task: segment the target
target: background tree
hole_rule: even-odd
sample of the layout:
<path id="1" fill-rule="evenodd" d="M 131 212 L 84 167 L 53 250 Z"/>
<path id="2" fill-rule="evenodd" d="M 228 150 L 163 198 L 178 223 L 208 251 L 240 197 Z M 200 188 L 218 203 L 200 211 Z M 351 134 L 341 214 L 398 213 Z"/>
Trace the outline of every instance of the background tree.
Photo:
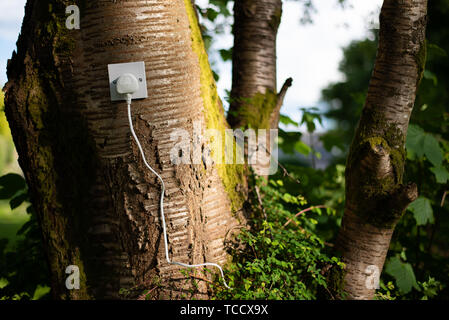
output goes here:
<path id="1" fill-rule="evenodd" d="M 449 290 L 442 285 L 448 282 L 448 270 L 444 266 L 448 265 L 447 234 L 446 226 L 449 225 L 447 201 L 441 201 L 447 189 L 448 140 L 447 119 L 448 89 L 449 45 L 446 35 L 448 30 L 442 26 L 449 11 L 449 2 L 442 0 L 436 0 L 429 3 L 428 13 L 427 40 L 427 59 L 423 78 L 420 84 L 410 122 L 406 144 L 407 154 L 404 176 L 405 181 L 414 181 L 418 186 L 420 197 L 410 206 L 408 211 L 396 226 L 390 246 L 385 270 L 382 274 L 380 295 L 384 298 L 401 299 L 421 299 L 423 292 L 434 292 L 441 299 L 446 299 Z M 330 130 L 321 138 L 330 150 L 335 144 L 344 151 L 350 143 L 349 139 L 355 130 L 357 119 L 361 112 L 366 94 L 364 86 L 368 84 L 374 63 L 378 38 L 378 31 L 373 29 L 373 35 L 367 39 L 354 42 L 344 49 L 345 56 L 339 68 L 344 75 L 344 80 L 330 85 L 323 91 L 323 99 L 330 104 L 330 110 L 324 115 L 336 121 L 335 129 Z M 328 230 L 328 241 L 332 241 L 332 229 L 327 220 L 319 229 Z M 311 194 L 303 193 L 308 199 L 316 202 L 325 200 Z M 314 179 L 313 185 L 323 185 L 320 179 Z M 326 172 L 332 172 L 335 165 L 327 167 Z M 333 201 L 330 206 L 338 208 Z M 315 176 L 310 172 L 311 179 Z"/>
<path id="2" fill-rule="evenodd" d="M 385 0 L 380 15 L 379 44 L 376 61 L 365 104 L 348 157 L 346 172 L 346 205 L 342 224 L 337 240 L 337 249 L 341 252 L 343 261 L 347 266 L 343 276 L 344 293 L 351 299 L 373 299 L 375 287 L 367 285 L 367 268 L 373 266 L 382 269 L 395 225 L 409 204 L 418 197 L 416 184 L 403 185 L 403 176 L 405 161 L 405 145 L 407 130 L 419 83 L 423 75 L 426 57 L 425 30 L 427 19 L 427 1 L 398 2 L 390 0 Z"/>
<path id="3" fill-rule="evenodd" d="M 277 109 L 276 58 L 276 37 L 282 14 L 282 0 L 252 1 L 241 0 L 234 3 L 234 20 L 233 31 L 234 37 L 232 79 L 232 86 L 228 116 L 228 121 L 233 128 L 247 127 L 258 128 L 277 128 L 280 105 Z"/>

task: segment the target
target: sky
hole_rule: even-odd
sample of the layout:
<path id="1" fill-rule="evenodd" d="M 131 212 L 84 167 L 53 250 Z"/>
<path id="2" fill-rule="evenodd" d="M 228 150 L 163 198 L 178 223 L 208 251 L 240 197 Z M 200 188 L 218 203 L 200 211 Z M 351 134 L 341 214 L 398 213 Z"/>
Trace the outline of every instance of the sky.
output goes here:
<path id="1" fill-rule="evenodd" d="M 369 35 L 369 30 L 374 26 L 378 26 L 378 17 L 383 0 L 347 0 L 344 9 L 339 5 L 337 0 L 314 0 L 316 13 L 312 15 L 313 23 L 304 25 L 299 23 L 302 16 L 302 7 L 297 1 L 283 1 L 283 7 L 282 20 L 278 31 L 277 44 L 277 83 L 279 91 L 286 78 L 293 77 L 293 84 L 285 98 L 282 113 L 286 114 L 296 121 L 300 121 L 301 113 L 297 111 L 301 107 L 320 107 L 321 90 L 331 83 L 342 79 L 338 66 L 343 57 L 342 49 L 352 41 L 364 39 Z M 225 90 L 230 90 L 232 74 L 231 63 L 217 63 L 218 72 L 220 76 L 218 83 L 219 92 L 221 97 L 226 97 Z M 222 36 L 215 42 L 214 49 L 227 49 L 232 46 L 232 35 Z M 203 3 L 208 0 L 198 0 Z"/>
<path id="2" fill-rule="evenodd" d="M 293 84 L 286 95 L 282 112 L 288 115 L 295 120 L 299 120 L 300 116 L 298 109 L 304 107 L 319 106 L 321 90 L 330 83 L 343 79 L 337 68 L 343 56 L 342 49 L 352 41 L 358 39 L 364 39 L 372 25 L 378 23 L 378 13 L 383 0 L 346 0 L 347 4 L 343 10 L 336 0 L 321 0 L 313 2 L 318 12 L 312 15 L 313 24 L 304 25 L 299 23 L 302 13 L 302 6 L 296 1 L 284 1 L 282 20 L 278 33 L 277 46 L 278 68 L 277 75 L 279 89 L 288 77 L 293 77 Z M 16 42 L 20 29 L 24 13 L 25 0 L 0 0 L 0 87 L 6 82 L 6 64 L 16 46 Z M 225 90 L 229 90 L 231 86 L 231 62 L 226 63 L 217 63 L 220 78 L 218 85 L 220 96 L 225 97 Z M 221 36 L 215 43 L 213 49 L 228 48 L 232 47 L 232 35 Z M 201 4 L 208 0 L 197 0 Z"/>

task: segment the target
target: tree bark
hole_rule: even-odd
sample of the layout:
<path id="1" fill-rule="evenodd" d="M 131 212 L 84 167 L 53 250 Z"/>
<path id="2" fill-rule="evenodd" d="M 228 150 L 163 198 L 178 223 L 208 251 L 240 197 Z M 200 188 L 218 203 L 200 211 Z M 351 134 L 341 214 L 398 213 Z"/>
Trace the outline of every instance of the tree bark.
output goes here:
<path id="1" fill-rule="evenodd" d="M 423 73 L 426 56 L 425 30 L 427 17 L 427 0 L 385 0 L 380 15 L 380 31 L 378 53 L 365 104 L 349 153 L 346 171 L 346 206 L 341 228 L 337 240 L 337 249 L 341 252 L 343 260 L 346 264 L 346 269 L 341 276 L 343 288 L 342 298 L 353 299 L 370 299 L 374 297 L 375 289 L 369 282 L 374 267 L 381 273 L 395 226 L 409 204 L 417 198 L 418 192 L 415 184 L 403 185 L 403 174 L 406 155 L 405 150 L 405 142 L 410 116 L 414 103 L 418 86 Z"/>
<path id="2" fill-rule="evenodd" d="M 276 129 L 278 125 L 280 108 L 285 93 L 277 95 L 276 90 L 277 86 L 276 79 L 276 39 L 282 13 L 282 0 L 264 0 L 260 1 L 250 0 L 237 0 L 234 4 L 234 24 L 233 31 L 234 35 L 232 85 L 230 108 L 228 114 L 228 122 L 233 128 Z M 291 78 L 287 83 L 291 86 Z"/>
<path id="3" fill-rule="evenodd" d="M 180 272 L 180 267 L 168 264 L 165 259 L 159 208 L 160 184 L 156 178 L 145 166 L 131 137 L 127 119 L 126 102 L 110 102 L 107 64 L 136 61 L 145 61 L 149 98 L 132 102 L 135 130 L 142 143 L 148 161 L 164 178 L 166 186 L 165 209 L 171 259 L 185 263 L 226 262 L 224 239 L 227 231 L 238 223 L 243 201 L 241 190 L 246 184 L 242 166 L 204 163 L 176 165 L 170 160 L 170 153 L 176 142 L 169 135 L 175 130 L 184 129 L 191 134 L 195 123 L 200 122 L 200 129 L 213 128 L 223 132 L 228 127 L 207 58 L 195 14 L 190 0 L 118 1 L 77 1 L 81 14 L 81 30 L 65 29 L 65 8 L 74 1 L 54 0 L 28 0 L 17 52 L 9 62 L 5 109 L 19 155 L 19 161 L 28 182 L 34 207 L 38 213 L 52 276 L 52 294 L 59 299 L 119 298 L 120 289 L 137 288 L 139 295 L 144 289 L 154 289 L 151 298 L 179 298 L 188 294 L 193 287 Z M 81 289 L 67 291 L 65 268 L 70 265 L 78 265 L 81 273 Z M 194 298 L 207 298 L 210 293 L 203 282 L 193 293 Z M 203 134 L 197 142 L 200 150 L 208 147 L 210 141 Z"/>

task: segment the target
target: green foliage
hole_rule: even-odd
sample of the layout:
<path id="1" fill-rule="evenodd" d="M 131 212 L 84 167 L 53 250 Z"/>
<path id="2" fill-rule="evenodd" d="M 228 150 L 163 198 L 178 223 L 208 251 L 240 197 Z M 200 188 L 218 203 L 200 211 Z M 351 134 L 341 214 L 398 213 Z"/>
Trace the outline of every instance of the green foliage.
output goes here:
<path id="1" fill-rule="evenodd" d="M 17 174 L 8 174 L 0 177 L 0 192 L 3 199 L 8 199 L 12 211 L 23 204 L 27 204 L 26 212 L 29 214 L 29 219 L 18 231 L 16 236 L 21 236 L 12 247 L 8 249 L 8 238 L 0 239 L 0 299 L 10 299 L 15 300 L 28 299 L 40 299 L 48 297 L 49 291 L 49 278 L 48 267 L 44 255 L 41 232 L 37 220 L 36 214 L 29 202 L 29 198 L 27 186 L 23 177 Z"/>
<path id="2" fill-rule="evenodd" d="M 432 277 L 428 277 L 426 281 L 421 282 L 416 280 L 412 265 L 406 261 L 407 259 L 404 250 L 400 255 L 398 254 L 387 260 L 385 266 L 385 274 L 393 278 L 396 285 L 396 287 L 391 280 L 385 285 L 383 280 L 380 284 L 380 290 L 377 291 L 376 296 L 376 300 L 386 300 L 407 299 L 411 297 L 416 299 L 427 300 L 435 297 L 440 293 L 443 288 L 443 285 Z M 413 296 L 412 293 L 416 293 Z"/>
<path id="3" fill-rule="evenodd" d="M 416 125 L 411 124 L 408 131 L 406 145 L 408 152 L 408 158 L 412 160 L 425 156 L 435 167 L 441 166 L 444 158 L 443 151 L 440 147 L 438 140 L 432 134 L 426 133 L 423 129 Z"/>
<path id="4" fill-rule="evenodd" d="M 385 272 L 395 278 L 396 284 L 400 292 L 405 294 L 410 292 L 414 288 L 419 288 L 417 285 L 415 275 L 412 266 L 408 263 L 402 262 L 399 256 L 394 256 L 387 261 L 385 265 Z"/>
<path id="5" fill-rule="evenodd" d="M 429 1 L 429 15 L 427 31 L 427 59 L 412 115 L 406 142 L 407 158 L 404 176 L 404 183 L 415 182 L 418 186 L 420 197 L 410 205 L 406 213 L 396 227 L 391 243 L 385 271 L 382 275 L 381 288 L 378 292 L 378 299 L 424 299 L 431 298 L 448 299 L 449 291 L 445 284 L 449 283 L 449 257 L 446 252 L 449 241 L 449 212 L 447 203 L 441 204 L 441 199 L 446 190 L 449 177 L 448 163 L 449 153 L 449 115 L 448 111 L 449 99 L 449 59 L 447 53 L 449 49 L 449 31 L 445 22 L 449 13 L 449 2 L 442 0 Z M 351 142 L 364 102 L 375 59 L 377 46 L 377 30 L 370 39 L 355 41 L 344 49 L 344 58 L 340 65 L 344 80 L 330 85 L 322 93 L 323 99 L 329 106 L 325 116 L 336 122 L 336 126 L 320 138 L 327 150 L 337 147 L 344 151 L 341 158 L 336 161 L 341 163 L 346 160 L 344 156 Z M 399 284 L 393 285 L 396 280 L 389 272 L 394 265 L 399 266 L 400 261 L 404 272 L 413 273 L 421 291 L 416 289 L 406 293 L 403 287 L 399 291 Z M 393 260 L 405 250 L 408 252 L 408 260 Z M 322 201 L 314 197 L 313 201 Z M 388 267 L 391 261 L 395 262 Z"/>
<path id="6" fill-rule="evenodd" d="M 0 199 L 4 200 L 5 199 L 13 198 L 15 195 L 24 190 L 26 190 L 26 183 L 23 177 L 17 174 L 10 173 L 1 177 L 0 178 Z"/>
<path id="7" fill-rule="evenodd" d="M 446 183 L 449 178 L 449 173 L 444 164 L 444 151 L 435 135 L 425 132 L 422 128 L 417 125 L 411 124 L 408 131 L 406 144 L 407 152 L 407 159 L 417 161 L 426 159 L 433 165 L 430 170 L 435 176 L 437 183 L 443 184 Z"/>
<path id="8" fill-rule="evenodd" d="M 302 118 L 300 124 L 305 124 L 309 133 L 313 133 L 316 129 L 316 125 L 317 121 L 322 127 L 322 117 L 317 108 L 313 107 L 311 108 L 299 108 L 302 112 Z"/>
<path id="9" fill-rule="evenodd" d="M 328 109 L 325 113 L 325 116 L 335 121 L 336 126 L 321 137 L 325 147 L 329 151 L 335 146 L 343 152 L 339 160 L 341 164 L 345 159 L 354 134 L 355 128 L 359 120 L 366 96 L 369 83 L 374 64 L 377 47 L 377 32 L 373 31 L 374 40 L 367 39 L 365 40 L 352 42 L 349 46 L 343 49 L 344 58 L 340 63 L 339 70 L 344 76 L 345 81 L 331 84 L 322 91 L 322 98 L 328 105 Z"/>
<path id="10" fill-rule="evenodd" d="M 317 221 L 305 215 L 296 216 L 291 212 L 296 212 L 308 204 L 302 196 L 294 196 L 286 192 L 282 181 L 269 180 L 269 183 L 258 182 L 262 200 L 261 204 L 254 200 L 253 211 L 258 212 L 252 221 L 253 225 L 250 230 L 241 230 L 232 249 L 232 261 L 225 272 L 231 291 L 219 284 L 214 285 L 217 299 L 315 299 L 320 290 L 327 290 L 325 270 L 333 266 L 340 269 L 344 265 L 336 258 L 326 252 L 325 243 L 312 231 Z M 319 209 L 312 209 L 317 215 L 325 214 Z M 294 207 L 297 211 L 290 211 L 285 207 Z M 332 211 L 325 210 L 327 215 Z M 285 225 L 290 219 L 291 223 Z"/>
<path id="11" fill-rule="evenodd" d="M 412 203 L 409 205 L 408 210 L 410 210 L 414 215 L 414 217 L 418 226 L 425 225 L 428 223 L 433 223 L 434 219 L 433 212 L 430 200 L 426 198 L 421 196 Z"/>
<path id="12" fill-rule="evenodd" d="M 416 297 L 416 299 L 423 300 L 428 300 L 437 297 L 443 288 L 442 284 L 438 281 L 431 277 L 426 281 L 421 282 L 417 281 L 414 287 L 419 294 Z M 393 283 L 393 281 L 389 281 L 386 285 L 381 279 L 380 288 L 376 293 L 375 300 L 405 300 L 407 296 L 398 289 Z"/>
<path id="13" fill-rule="evenodd" d="M 0 92 L 0 219 L 0 300 L 10 299 L 15 300 L 28 299 L 44 299 L 48 297 L 49 289 L 49 272 L 43 252 L 42 238 L 35 213 L 30 204 L 28 190 L 25 180 L 22 175 L 13 172 L 19 172 L 17 161 L 14 156 L 14 147 L 7 122 L 3 110 L 3 93 Z M 10 173 L 4 175 L 5 171 Z"/>

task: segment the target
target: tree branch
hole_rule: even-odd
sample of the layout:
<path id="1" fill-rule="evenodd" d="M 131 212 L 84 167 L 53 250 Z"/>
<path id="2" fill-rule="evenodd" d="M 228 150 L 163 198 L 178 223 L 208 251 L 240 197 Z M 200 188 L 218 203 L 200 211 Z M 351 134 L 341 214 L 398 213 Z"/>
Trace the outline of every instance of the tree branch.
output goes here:
<path id="1" fill-rule="evenodd" d="M 274 129 L 278 128 L 278 126 L 280 115 L 280 110 L 283 104 L 284 99 L 288 89 L 291 87 L 293 80 L 291 77 L 287 79 L 286 79 L 281 89 L 277 95 L 277 102 L 275 107 L 272 112 L 270 119 L 270 126 L 273 130 Z"/>

